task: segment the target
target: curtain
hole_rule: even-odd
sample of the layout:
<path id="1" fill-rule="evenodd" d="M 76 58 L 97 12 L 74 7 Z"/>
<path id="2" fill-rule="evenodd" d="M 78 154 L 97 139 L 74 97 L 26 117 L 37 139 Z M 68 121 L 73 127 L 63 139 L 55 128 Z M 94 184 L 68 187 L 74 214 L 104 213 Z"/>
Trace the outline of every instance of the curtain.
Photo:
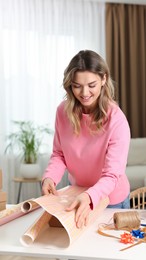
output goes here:
<path id="1" fill-rule="evenodd" d="M 57 106 L 63 98 L 64 92 L 62 87 L 63 73 L 71 58 L 81 49 L 91 49 L 97 52 L 105 58 L 105 4 L 94 1 L 86 0 L 0 0 L 0 98 L 1 96 L 0 106 L 0 167 L 3 171 L 3 186 L 8 195 L 8 202 L 13 203 L 16 197 L 17 189 L 12 181 L 13 176 L 19 175 L 19 162 L 17 162 L 17 158 L 4 155 L 6 135 L 13 130 L 12 120 L 31 120 L 38 124 L 49 124 L 50 128 L 54 128 L 55 115 Z M 41 159 L 42 173 L 47 164 L 48 154 Z M 52 137 L 49 140 L 48 155 L 51 151 L 52 147 Z"/>
<path id="2" fill-rule="evenodd" d="M 109 65 L 112 77 L 115 82 L 116 86 L 116 93 L 119 104 L 122 109 L 126 115 L 130 125 L 132 137 L 146 137 L 146 5 L 139 5 L 117 4 L 106 4 L 106 58 Z"/>

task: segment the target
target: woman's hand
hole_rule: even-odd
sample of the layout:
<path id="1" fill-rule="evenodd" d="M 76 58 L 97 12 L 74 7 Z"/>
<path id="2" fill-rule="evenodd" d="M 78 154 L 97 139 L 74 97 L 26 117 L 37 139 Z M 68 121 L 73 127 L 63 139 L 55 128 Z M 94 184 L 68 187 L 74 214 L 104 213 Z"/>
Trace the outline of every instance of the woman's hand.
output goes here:
<path id="1" fill-rule="evenodd" d="M 75 199 L 71 204 L 70 206 L 66 208 L 66 211 L 70 211 L 74 209 L 76 209 L 75 220 L 77 228 L 82 228 L 83 226 L 87 226 L 89 219 L 89 214 L 91 210 L 90 205 L 91 201 L 89 196 L 85 191 L 83 194 L 82 192 L 79 196 L 78 195 Z"/>
<path id="2" fill-rule="evenodd" d="M 50 178 L 46 178 L 43 182 L 42 187 L 42 194 L 45 195 L 51 194 L 56 195 L 58 195 L 54 181 Z"/>

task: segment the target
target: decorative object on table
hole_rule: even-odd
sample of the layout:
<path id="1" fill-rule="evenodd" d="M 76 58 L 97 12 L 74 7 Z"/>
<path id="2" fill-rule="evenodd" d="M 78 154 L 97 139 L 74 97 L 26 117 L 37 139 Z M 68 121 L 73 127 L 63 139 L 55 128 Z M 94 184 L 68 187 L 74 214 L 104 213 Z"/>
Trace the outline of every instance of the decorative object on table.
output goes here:
<path id="1" fill-rule="evenodd" d="M 114 224 L 116 229 L 128 228 L 132 228 L 136 229 L 140 227 L 140 222 L 141 222 L 139 214 L 137 211 L 127 211 L 123 212 L 116 212 L 114 213 L 113 218 Z"/>
<path id="2" fill-rule="evenodd" d="M 132 247 L 142 243 L 146 243 L 146 229 L 145 224 L 141 224 L 140 216 L 138 212 L 136 211 L 122 211 L 120 212 L 115 212 L 113 215 L 113 223 L 109 224 L 103 224 L 99 225 L 99 227 L 97 231 L 100 235 L 109 237 L 119 239 L 120 242 L 126 244 L 131 244 L 130 246 L 120 249 L 120 251 L 123 251 L 128 249 Z M 124 234 L 123 232 L 124 229 Z M 136 228 L 137 226 L 137 230 Z"/>
<path id="3" fill-rule="evenodd" d="M 145 234 L 142 230 L 138 230 L 138 232 L 144 234 L 142 236 L 134 240 L 137 242 L 131 244 L 130 246 L 126 247 L 121 249 L 120 251 L 124 251 L 133 247 L 142 243 L 146 243 L 146 232 Z"/>
<path id="4" fill-rule="evenodd" d="M 6 153 L 12 151 L 17 154 L 20 158 L 21 159 L 20 172 L 21 176 L 25 178 L 37 178 L 40 174 L 40 167 L 38 163 L 38 158 L 40 154 L 40 149 L 43 144 L 44 135 L 53 134 L 53 131 L 47 126 L 36 126 L 33 122 L 29 121 L 13 121 L 14 125 L 16 126 L 17 130 L 8 135 L 7 138 L 8 143 L 5 150 Z"/>
<path id="5" fill-rule="evenodd" d="M 123 233 L 125 234 L 121 234 L 120 237 L 120 242 L 126 244 L 130 243 L 131 244 L 135 243 L 134 242 L 134 236 L 133 238 L 132 234 L 125 232 Z"/>
<path id="6" fill-rule="evenodd" d="M 132 230 L 131 232 L 132 236 L 138 238 L 136 239 L 143 238 L 144 238 L 145 234 L 145 232 L 140 230 L 141 229 L 136 229 L 138 230 Z"/>
<path id="7" fill-rule="evenodd" d="M 0 211 L 4 210 L 6 207 L 6 201 L 7 197 L 6 192 L 2 191 L 2 171 L 0 168 Z"/>

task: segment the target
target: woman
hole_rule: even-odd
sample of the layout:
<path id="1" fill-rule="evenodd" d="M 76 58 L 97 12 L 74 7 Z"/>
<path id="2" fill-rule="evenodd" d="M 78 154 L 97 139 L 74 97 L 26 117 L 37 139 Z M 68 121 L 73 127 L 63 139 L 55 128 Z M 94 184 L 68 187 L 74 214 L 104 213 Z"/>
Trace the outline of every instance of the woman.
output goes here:
<path id="1" fill-rule="evenodd" d="M 129 208 L 129 191 L 130 193 L 129 183 L 125 171 L 130 140 L 130 131 L 128 123 L 124 114 L 114 100 L 114 87 L 110 75 L 109 69 L 105 61 L 96 53 L 90 50 L 81 51 L 72 58 L 64 73 L 63 85 L 66 92 L 66 99 L 57 107 L 53 152 L 48 166 L 43 177 L 43 184 L 42 188 L 43 194 L 57 194 L 56 186 L 60 181 L 66 168 L 69 173 L 69 180 L 71 185 L 75 185 L 87 187 L 86 191 L 76 197 L 72 204 L 67 209 L 68 211 L 76 209 L 76 214 L 75 219 L 77 227 L 81 227 L 87 224 L 90 210 L 96 207 L 101 199 L 108 196 L 110 203 L 110 207 L 125 208 Z"/>

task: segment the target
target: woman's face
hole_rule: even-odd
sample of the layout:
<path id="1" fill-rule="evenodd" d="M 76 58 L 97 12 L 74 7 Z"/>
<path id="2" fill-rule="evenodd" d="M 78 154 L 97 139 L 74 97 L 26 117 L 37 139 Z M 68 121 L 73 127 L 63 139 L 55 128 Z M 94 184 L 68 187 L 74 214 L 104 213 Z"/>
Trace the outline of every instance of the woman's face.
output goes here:
<path id="1" fill-rule="evenodd" d="M 100 94 L 102 86 L 105 84 L 106 80 L 106 75 L 102 80 L 100 76 L 94 73 L 87 71 L 82 72 L 78 71 L 77 71 L 74 76 L 72 83 L 72 90 L 75 97 L 81 104 L 83 107 L 83 112 L 85 113 L 89 113 L 93 110 L 97 103 L 98 98 Z"/>

